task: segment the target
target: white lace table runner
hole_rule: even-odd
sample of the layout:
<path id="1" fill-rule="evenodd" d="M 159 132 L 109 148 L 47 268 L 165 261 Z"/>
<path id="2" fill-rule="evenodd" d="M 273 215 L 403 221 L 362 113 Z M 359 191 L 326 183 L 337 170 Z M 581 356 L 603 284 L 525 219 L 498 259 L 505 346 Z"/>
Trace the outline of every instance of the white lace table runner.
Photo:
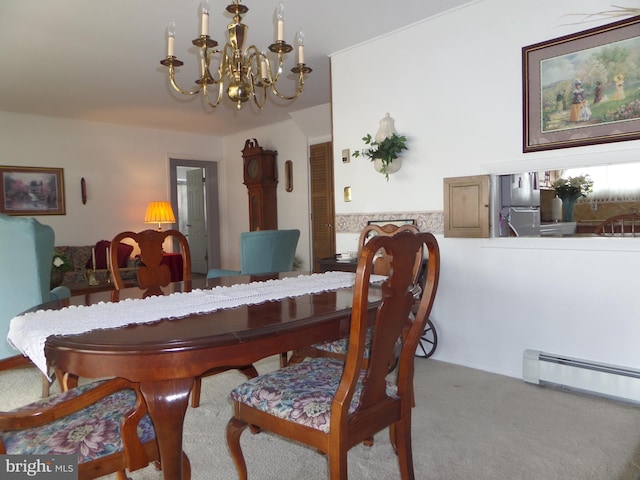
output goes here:
<path id="1" fill-rule="evenodd" d="M 164 319 L 172 319 L 184 317 L 191 314 L 204 313 L 246 305 L 339 289 L 354 286 L 355 274 L 347 272 L 327 272 L 320 274 L 306 275 L 262 282 L 235 285 L 204 290 L 198 289 L 185 293 L 175 293 L 168 296 L 156 296 L 143 299 L 127 299 L 114 303 L 102 302 L 88 306 L 71 306 L 56 310 L 40 310 L 15 317 L 11 320 L 8 341 L 25 355 L 29 357 L 42 372 L 47 374 L 47 366 L 44 351 L 44 346 L 47 338 L 52 335 L 65 335 L 78 334 L 97 329 L 116 328 L 135 323 L 149 323 Z M 387 277 L 371 275 L 371 283 L 379 282 Z"/>

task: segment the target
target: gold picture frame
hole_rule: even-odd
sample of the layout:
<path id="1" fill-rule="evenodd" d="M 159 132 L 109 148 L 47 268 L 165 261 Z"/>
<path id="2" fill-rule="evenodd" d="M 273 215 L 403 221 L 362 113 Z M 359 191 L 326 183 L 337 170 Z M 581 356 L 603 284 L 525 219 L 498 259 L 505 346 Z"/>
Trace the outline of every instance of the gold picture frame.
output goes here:
<path id="1" fill-rule="evenodd" d="M 22 167 L 13 166 L 0 166 L 0 213 L 16 216 L 51 215 L 65 215 L 64 173 L 62 168 Z"/>
<path id="2" fill-rule="evenodd" d="M 623 20 L 522 48 L 523 84 L 523 152 L 529 152 L 640 139 L 640 74 L 635 66 L 640 62 L 640 15 Z"/>

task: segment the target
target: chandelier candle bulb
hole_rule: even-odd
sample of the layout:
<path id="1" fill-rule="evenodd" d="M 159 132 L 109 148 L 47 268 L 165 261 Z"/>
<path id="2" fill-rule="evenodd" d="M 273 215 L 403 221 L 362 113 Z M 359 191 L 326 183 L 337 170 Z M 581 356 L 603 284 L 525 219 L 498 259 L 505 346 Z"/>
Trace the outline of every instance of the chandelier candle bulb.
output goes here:
<path id="1" fill-rule="evenodd" d="M 267 70 L 267 65 L 265 59 L 261 60 L 261 68 L 260 73 L 262 78 L 264 79 L 268 79 Z"/>
<path id="2" fill-rule="evenodd" d="M 277 41 L 284 41 L 284 7 L 283 3 L 280 3 L 277 8 Z"/>
<path id="3" fill-rule="evenodd" d="M 303 64 L 305 63 L 304 54 L 304 35 L 302 30 L 301 30 L 297 33 L 298 55 L 298 62 L 299 64 Z"/>
<path id="4" fill-rule="evenodd" d="M 172 19 L 169 23 L 167 33 L 167 57 L 171 57 L 175 56 L 175 23 Z"/>
<path id="5" fill-rule="evenodd" d="M 209 32 L 209 12 L 210 8 L 208 0 L 204 0 L 202 4 L 201 30 L 201 36 L 208 36 Z"/>

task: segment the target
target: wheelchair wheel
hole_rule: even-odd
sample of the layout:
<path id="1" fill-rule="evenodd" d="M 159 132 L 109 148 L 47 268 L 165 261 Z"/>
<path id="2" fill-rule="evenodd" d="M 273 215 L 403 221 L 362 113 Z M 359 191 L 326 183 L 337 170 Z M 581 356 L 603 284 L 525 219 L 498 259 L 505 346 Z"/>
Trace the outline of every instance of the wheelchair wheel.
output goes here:
<path id="1" fill-rule="evenodd" d="M 422 358 L 429 358 L 435 352 L 437 345 L 438 338 L 437 337 L 437 333 L 435 327 L 429 318 L 426 323 L 426 327 L 420 340 L 417 347 L 415 355 Z"/>

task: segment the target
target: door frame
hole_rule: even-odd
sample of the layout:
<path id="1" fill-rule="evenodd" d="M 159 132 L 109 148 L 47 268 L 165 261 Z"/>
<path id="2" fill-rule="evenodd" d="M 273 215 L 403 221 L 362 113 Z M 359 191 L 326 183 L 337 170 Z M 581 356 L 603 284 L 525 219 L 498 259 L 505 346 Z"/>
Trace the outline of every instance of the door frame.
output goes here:
<path id="1" fill-rule="evenodd" d="M 218 188 L 218 163 L 214 161 L 191 160 L 187 159 L 173 157 L 169 157 L 170 195 L 171 203 L 175 213 L 179 215 L 177 204 L 177 167 L 203 168 L 205 177 L 205 200 L 207 240 L 207 260 L 208 268 L 220 268 L 220 238 L 219 234 L 220 230 Z"/>

